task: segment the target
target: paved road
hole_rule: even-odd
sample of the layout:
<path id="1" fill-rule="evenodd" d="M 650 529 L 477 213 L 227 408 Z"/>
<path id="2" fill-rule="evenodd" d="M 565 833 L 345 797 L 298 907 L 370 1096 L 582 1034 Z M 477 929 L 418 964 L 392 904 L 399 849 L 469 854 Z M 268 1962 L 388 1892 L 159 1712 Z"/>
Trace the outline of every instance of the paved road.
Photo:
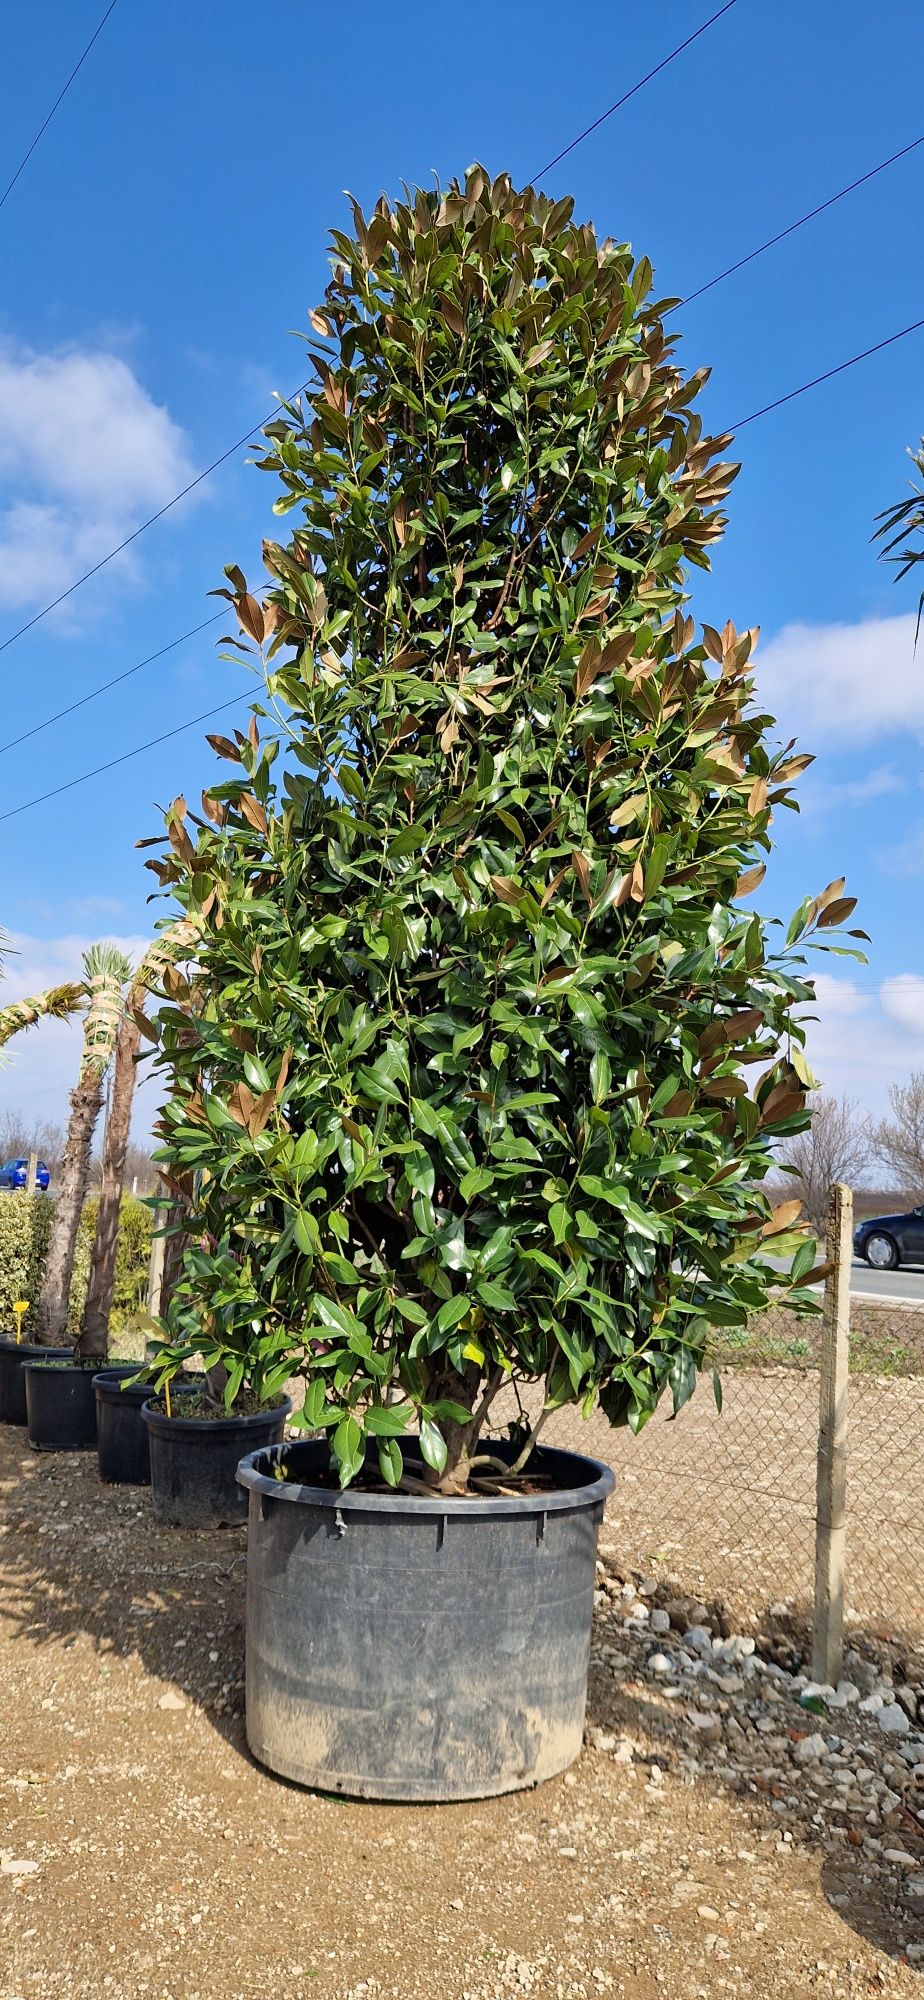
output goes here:
<path id="1" fill-rule="evenodd" d="M 924 1304 L 924 1268 L 901 1268 L 895 1271 L 875 1271 L 859 1260 L 853 1259 L 850 1284 L 851 1295 L 860 1298 L 883 1299 L 891 1301 L 901 1301 L 907 1304 Z"/>

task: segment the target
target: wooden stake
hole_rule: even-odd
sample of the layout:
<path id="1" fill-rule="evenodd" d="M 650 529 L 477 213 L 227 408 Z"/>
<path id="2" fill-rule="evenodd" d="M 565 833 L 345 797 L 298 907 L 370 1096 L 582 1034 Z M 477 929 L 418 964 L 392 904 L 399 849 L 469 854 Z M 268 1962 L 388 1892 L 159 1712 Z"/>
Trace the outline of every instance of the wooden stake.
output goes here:
<path id="1" fill-rule="evenodd" d="M 820 1363 L 819 1428 L 817 1449 L 815 1587 L 812 1647 L 812 1675 L 819 1683 L 836 1685 L 843 1667 L 849 1352 L 849 1293 L 852 1246 L 853 1199 L 850 1187 L 836 1182 L 829 1191 L 826 1257 L 832 1268 L 825 1285 Z"/>

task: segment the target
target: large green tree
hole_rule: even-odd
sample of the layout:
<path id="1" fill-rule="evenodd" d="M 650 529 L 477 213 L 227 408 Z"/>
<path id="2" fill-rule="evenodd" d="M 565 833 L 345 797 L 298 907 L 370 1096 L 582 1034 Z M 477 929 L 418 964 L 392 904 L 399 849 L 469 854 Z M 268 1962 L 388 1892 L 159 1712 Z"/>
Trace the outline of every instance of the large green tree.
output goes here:
<path id="1" fill-rule="evenodd" d="M 268 426 L 266 458 L 289 539 L 263 545 L 270 590 L 263 601 L 232 566 L 227 592 L 266 678 L 248 733 L 210 739 L 232 771 L 209 788 L 193 826 L 182 798 L 168 812 L 169 853 L 150 865 L 203 932 L 195 973 L 160 1011 L 161 1061 L 169 1084 L 160 1157 L 195 1235 L 171 1312 L 170 1369 L 192 1348 L 267 1394 L 295 1369 L 306 1377 L 305 1424 L 327 1426 L 342 1480 L 353 1478 L 372 1446 L 386 1481 L 405 1479 L 399 1436 L 413 1425 L 432 1479 L 464 1486 L 494 1399 L 504 1382 L 542 1381 L 548 1408 L 572 1398 L 639 1427 L 668 1386 L 678 1408 L 693 1390 L 711 1324 L 741 1324 L 781 1282 L 766 1247 L 786 1252 L 797 1298 L 814 1249 L 789 1231 L 798 1202 L 774 1214 L 759 1189 L 775 1142 L 807 1122 L 799 1005 L 811 998 L 805 942 L 850 916 L 842 882 L 803 902 L 780 942 L 747 904 L 762 880 L 771 819 L 809 758 L 780 747 L 754 693 L 752 631 L 696 626 L 687 608 L 687 571 L 706 567 L 735 467 L 694 408 L 707 371 L 684 376 L 644 259 L 572 219 L 572 205 L 475 169 L 444 191 L 418 191 L 333 235 L 333 276 L 309 341 L 317 387 Z"/>

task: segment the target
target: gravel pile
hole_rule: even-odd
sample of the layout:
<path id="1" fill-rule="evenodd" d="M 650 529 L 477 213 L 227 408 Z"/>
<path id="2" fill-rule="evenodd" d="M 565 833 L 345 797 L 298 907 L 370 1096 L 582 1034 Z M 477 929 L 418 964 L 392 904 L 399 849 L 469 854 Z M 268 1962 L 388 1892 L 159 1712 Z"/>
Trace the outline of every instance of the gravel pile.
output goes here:
<path id="1" fill-rule="evenodd" d="M 691 1783 L 705 1775 L 741 1795 L 759 1798 L 778 1818 L 781 1846 L 796 1840 L 852 1860 L 851 1889 L 830 1899 L 846 1912 L 859 1884 L 891 1913 L 908 1964 L 924 1966 L 924 1658 L 885 1646 L 879 1655 L 847 1649 L 843 1676 L 834 1687 L 811 1680 L 790 1636 L 729 1631 L 720 1607 L 668 1596 L 656 1577 L 624 1576 L 604 1547 L 598 1563 L 597 1616 L 591 1664 L 638 1702 L 640 1738 L 592 1727 L 587 1734 L 592 1747 L 623 1759 L 649 1751 L 652 1738 L 665 1745 L 667 1767 Z M 649 1782 L 662 1783 L 664 1770 L 654 1762 Z"/>

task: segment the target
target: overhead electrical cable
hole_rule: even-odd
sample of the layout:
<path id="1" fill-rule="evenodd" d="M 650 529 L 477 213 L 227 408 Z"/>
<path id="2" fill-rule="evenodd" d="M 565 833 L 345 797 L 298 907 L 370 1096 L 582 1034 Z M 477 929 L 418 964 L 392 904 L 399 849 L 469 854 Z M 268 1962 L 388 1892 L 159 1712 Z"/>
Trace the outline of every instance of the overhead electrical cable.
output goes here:
<path id="1" fill-rule="evenodd" d="M 589 136 L 650 83 L 721 18 L 731 10 L 738 0 L 725 0 L 725 4 L 719 9 L 632 86 L 531 177 L 534 182 L 539 180 L 578 147 Z"/>
<path id="2" fill-rule="evenodd" d="M 183 499 L 217 470 L 279 414 L 274 410 L 245 433 L 217 457 L 176 494 L 63 591 L 0 642 L 0 654 L 19 640 L 174 508 Z M 748 252 L 704 284 L 687 294 L 670 311 L 695 301 L 862 186 L 924 144 L 922 134 Z M 661 69 L 720 17 L 717 13 L 657 67 Z M 657 68 L 644 77 L 596 123 L 607 117 L 657 73 Z M 574 149 L 595 127 L 589 125 L 557 159 Z M 291 401 L 309 387 L 306 381 L 286 400 Z M 719 12 L 725 12 L 737 0 L 728 0 L 728 5 Z"/>
<path id="3" fill-rule="evenodd" d="M 678 305 L 686 306 L 696 301 L 730 277 L 847 197 L 924 144 L 924 133 L 840 189 L 787 226 L 735 261 L 704 284 L 685 295 Z"/>
<path id="4" fill-rule="evenodd" d="M 111 770 L 150 749 L 236 706 L 252 690 L 242 688 L 236 696 L 225 702 L 102 764 L 18 806 L 0 814 L 0 822 L 5 821 L 61 795 Z"/>
<path id="5" fill-rule="evenodd" d="M 0 209 L 2 209 L 51 122 L 55 114 L 115 8 L 117 0 L 111 1 L 90 39 L 68 77 L 12 177 L 0 196 Z"/>
<path id="6" fill-rule="evenodd" d="M 781 407 L 924 327 L 924 319 L 920 319 L 777 398 L 727 428 L 735 432 Z M 0 822 L 10 819 L 99 775 L 130 759 L 236 704 L 250 690 L 242 690 L 239 696 L 202 716 L 198 716 L 96 768 L 34 799 L 0 814 Z"/>
<path id="7" fill-rule="evenodd" d="M 263 429 L 278 416 L 277 407 L 258 423 L 252 426 L 219 456 L 195 476 L 176 494 L 56 597 L 43 607 L 19 628 L 0 643 L 0 654 L 40 622 L 133 543 L 143 533 L 166 515 L 182 500 L 254 437 L 256 432 Z M 292 401 L 310 385 L 306 380 L 288 400 Z"/>
<path id="8" fill-rule="evenodd" d="M 110 690 L 128 680 L 148 665 L 162 658 L 185 641 L 197 635 L 222 618 L 224 613 L 218 612 L 166 644 L 156 651 L 87 693 L 0 747 L 0 756 L 7 753 Z"/>

